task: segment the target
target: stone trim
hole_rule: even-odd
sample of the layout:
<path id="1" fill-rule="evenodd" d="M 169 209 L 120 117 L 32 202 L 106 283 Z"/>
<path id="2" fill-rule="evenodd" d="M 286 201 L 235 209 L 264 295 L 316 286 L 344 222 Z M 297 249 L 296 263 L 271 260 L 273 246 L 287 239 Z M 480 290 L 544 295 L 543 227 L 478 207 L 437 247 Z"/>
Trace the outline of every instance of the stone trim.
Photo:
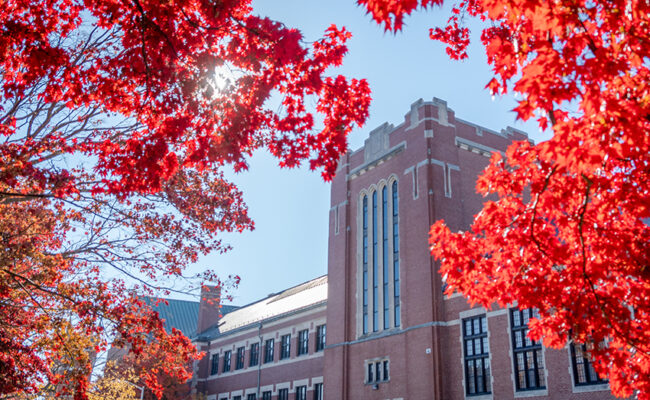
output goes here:
<path id="1" fill-rule="evenodd" d="M 455 141 L 456 146 L 462 149 L 487 157 L 491 157 L 492 153 L 499 153 L 505 156 L 505 152 L 501 151 L 485 145 L 460 137 L 456 136 Z"/>
<path id="2" fill-rule="evenodd" d="M 320 351 L 304 355 L 297 357 L 293 356 L 287 359 L 281 360 L 277 360 L 272 363 L 262 363 L 260 369 L 263 370 L 275 367 L 283 367 L 289 364 L 313 359 L 323 357 L 324 352 Z M 242 369 L 236 371 L 232 366 L 232 360 L 231 362 L 231 370 L 228 372 L 221 372 L 215 375 L 210 376 L 207 378 L 200 378 L 196 380 L 201 382 L 212 381 L 220 378 L 236 376 L 240 374 L 257 372 L 259 364 L 253 367 L 246 366 Z M 277 347 L 278 343 L 275 344 Z"/>
<path id="3" fill-rule="evenodd" d="M 392 148 L 378 158 L 374 160 L 367 162 L 360 166 L 355 168 L 348 173 L 346 180 L 350 180 L 355 178 L 361 175 L 382 163 L 390 159 L 406 148 L 406 143 L 407 142 L 403 141 Z"/>

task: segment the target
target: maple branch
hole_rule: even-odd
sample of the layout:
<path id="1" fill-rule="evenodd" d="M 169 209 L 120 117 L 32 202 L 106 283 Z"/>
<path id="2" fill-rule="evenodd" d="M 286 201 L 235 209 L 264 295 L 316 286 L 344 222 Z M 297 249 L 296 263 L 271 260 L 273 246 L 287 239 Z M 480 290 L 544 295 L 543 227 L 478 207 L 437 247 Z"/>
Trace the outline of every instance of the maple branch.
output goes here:
<path id="1" fill-rule="evenodd" d="M 100 258 L 103 259 L 103 262 L 129 277 L 139 282 L 145 286 L 155 290 L 159 290 L 172 292 L 185 295 L 190 294 L 186 291 L 175 289 L 168 287 L 154 285 L 147 281 L 131 273 L 117 264 L 112 261 L 107 259 L 102 255 L 98 253 L 94 253 Z"/>
<path id="2" fill-rule="evenodd" d="M 584 220 L 590 197 L 590 192 L 593 181 L 584 174 L 580 174 L 586 183 L 584 198 L 579 216 L 579 222 L 578 226 L 579 236 L 579 241 L 581 246 L 582 258 L 582 276 L 597 304 L 603 316 L 609 325 L 620 337 L 624 338 L 627 344 L 648 354 L 650 354 L 650 348 L 645 348 L 645 346 L 636 339 L 630 338 L 626 332 L 621 332 L 617 325 L 613 323 L 606 309 L 601 298 L 595 290 L 595 285 L 591 278 L 587 272 L 587 263 L 586 246 L 584 238 L 583 228 Z"/>
<path id="3" fill-rule="evenodd" d="M 146 49 L 146 27 L 151 26 L 163 37 L 174 54 L 174 58 L 178 59 L 179 57 L 178 53 L 170 38 L 168 36 L 155 22 L 148 17 L 139 0 L 131 0 L 136 7 L 141 17 L 140 25 L 141 39 L 141 51 L 146 72 L 146 89 L 148 98 L 151 94 L 150 85 L 150 77 L 151 71 L 147 61 L 148 59 Z"/>
<path id="4" fill-rule="evenodd" d="M 579 216 L 578 230 L 579 232 L 579 241 L 581 246 L 582 258 L 582 275 L 585 282 L 587 283 L 590 290 L 603 315 L 612 328 L 616 329 L 613 325 L 601 301 L 600 297 L 595 290 L 595 286 L 588 274 L 586 269 L 587 265 L 586 247 L 584 237 L 583 229 L 584 219 L 589 201 L 590 191 L 593 181 L 584 174 L 581 175 L 586 184 L 584 198 Z"/>
<path id="5" fill-rule="evenodd" d="M 61 294 L 46 290 L 40 287 L 40 285 L 36 284 L 29 279 L 15 274 L 8 270 L 3 268 L 4 271 L 14 278 L 14 279 L 21 288 L 32 300 L 45 314 L 50 321 L 53 322 L 55 321 L 48 311 L 41 304 L 25 286 L 16 278 L 19 277 L 29 283 L 40 290 L 59 297 L 65 298 L 66 296 Z M 72 353 L 68 347 L 65 341 L 56 328 L 53 328 L 54 333 L 59 339 L 65 350 L 69 356 L 73 357 Z"/>
<path id="6" fill-rule="evenodd" d="M 598 48 L 592 37 L 589 33 L 582 19 L 581 19 L 578 11 L 576 11 L 577 20 L 578 20 L 583 30 L 589 41 L 589 47 L 595 57 Z"/>
<path id="7" fill-rule="evenodd" d="M 552 109 L 547 112 L 549 119 L 551 122 L 551 126 L 554 127 L 557 123 L 556 119 L 554 115 L 554 109 Z"/>
<path id="8" fill-rule="evenodd" d="M 38 199 L 51 198 L 55 197 L 51 194 L 26 194 L 14 192 L 10 192 L 0 191 L 0 204 L 9 204 L 27 201 L 30 201 Z"/>
<path id="9" fill-rule="evenodd" d="M 180 10 L 183 15 L 184 16 L 186 21 L 192 26 L 196 28 L 203 29 L 210 31 L 217 31 L 221 30 L 224 26 L 206 26 L 192 20 L 190 16 L 186 13 L 183 7 L 180 7 Z M 229 17 L 232 18 L 232 16 Z"/>
<path id="10" fill-rule="evenodd" d="M 20 282 L 17 280 L 19 279 L 27 283 L 36 289 L 49 294 L 69 301 L 77 304 L 77 301 L 72 298 L 58 292 L 52 289 L 47 288 L 40 285 L 29 278 L 24 276 L 20 274 L 17 274 L 6 268 L 1 268 L 2 271 L 13 277 L 16 282 Z"/>
<path id="11" fill-rule="evenodd" d="M 545 178 L 544 185 L 541 191 L 536 194 L 535 199 L 533 205 L 533 214 L 531 217 L 530 227 L 531 231 L 531 237 L 533 241 L 536 245 L 539 251 L 547 258 L 551 259 L 543 248 L 541 243 L 537 240 L 534 233 L 535 223 L 537 212 L 537 208 L 541 194 L 547 190 L 551 178 L 557 170 L 558 166 L 556 164 L 547 175 Z"/>

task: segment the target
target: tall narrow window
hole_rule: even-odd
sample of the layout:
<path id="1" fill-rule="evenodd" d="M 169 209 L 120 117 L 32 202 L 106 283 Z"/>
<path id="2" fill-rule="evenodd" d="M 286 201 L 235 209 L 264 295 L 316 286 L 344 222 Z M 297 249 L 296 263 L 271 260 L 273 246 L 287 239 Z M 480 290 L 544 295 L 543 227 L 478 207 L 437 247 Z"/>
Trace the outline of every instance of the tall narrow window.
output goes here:
<path id="1" fill-rule="evenodd" d="M 314 383 L 313 394 L 313 400 L 323 400 L 323 383 L 316 383 L 315 385 Z"/>
<path id="2" fill-rule="evenodd" d="M 289 390 L 288 388 L 278 389 L 278 400 L 289 400 Z"/>
<path id="3" fill-rule="evenodd" d="M 254 393 L 252 393 L 247 395 L 247 400 L 256 400 L 256 394 Z"/>
<path id="4" fill-rule="evenodd" d="M 393 287 L 394 295 L 394 323 L 395 327 L 399 327 L 401 323 L 400 310 L 400 277 L 399 254 L 399 237 L 398 214 L 398 192 L 397 181 L 392 182 L 392 193 L 393 237 L 393 265 L 394 289 Z"/>
<path id="5" fill-rule="evenodd" d="M 210 374 L 213 375 L 217 374 L 218 370 L 219 358 L 219 354 L 213 354 L 211 360 L 211 370 Z"/>
<path id="6" fill-rule="evenodd" d="M 362 215 L 363 223 L 363 272 L 362 282 L 363 288 L 362 287 L 363 296 L 362 294 L 363 307 L 362 314 L 363 334 L 368 333 L 368 200 L 366 195 L 363 198 L 363 217 Z"/>
<path id="7" fill-rule="evenodd" d="M 290 353 L 291 335 L 289 334 L 287 335 L 283 335 L 281 338 L 281 348 L 280 359 L 286 359 L 290 357 Z"/>
<path id="8" fill-rule="evenodd" d="M 335 228 L 335 234 L 339 234 L 339 206 L 337 205 L 335 209 L 335 214 L 334 218 L 335 218 L 334 222 Z"/>
<path id="9" fill-rule="evenodd" d="M 264 391 L 262 394 L 262 400 L 271 400 L 272 398 L 272 392 L 270 391 Z"/>
<path id="10" fill-rule="evenodd" d="M 449 164 L 445 163 L 444 166 L 444 177 L 445 195 L 446 197 L 450 197 L 452 196 L 451 189 L 451 180 L 450 169 L 451 171 Z"/>
<path id="11" fill-rule="evenodd" d="M 297 386 L 296 388 L 296 392 L 295 399 L 298 400 L 307 400 L 307 386 Z"/>
<path id="12" fill-rule="evenodd" d="M 413 180 L 413 198 L 416 199 L 418 198 L 418 183 L 417 170 L 417 166 L 416 164 L 413 168 L 412 174 Z"/>
<path id="13" fill-rule="evenodd" d="M 389 326 L 389 263 L 388 234 L 388 191 L 387 186 L 384 186 L 382 190 L 382 269 L 383 291 L 383 328 L 388 330 Z"/>
<path id="14" fill-rule="evenodd" d="M 244 367 L 245 351 L 245 347 L 241 347 L 237 348 L 236 362 L 236 366 L 235 368 L 236 370 L 243 369 Z"/>
<path id="15" fill-rule="evenodd" d="M 326 325 L 318 325 L 316 331 L 316 352 L 321 351 L 324 349 L 326 342 Z"/>
<path id="16" fill-rule="evenodd" d="M 230 371 L 231 361 L 231 352 L 230 350 L 224 352 L 223 365 L 222 370 L 223 372 L 227 372 Z"/>
<path id="17" fill-rule="evenodd" d="M 254 343 L 250 345 L 249 358 L 249 366 L 254 366 L 258 365 L 259 359 L 259 343 Z"/>
<path id="18" fill-rule="evenodd" d="M 531 317 L 535 316 L 533 310 L 529 309 L 521 310 L 515 308 L 510 310 L 511 319 L 512 344 L 514 359 L 514 366 L 516 386 L 517 391 L 545 389 L 544 374 L 544 363 L 541 343 L 531 340 L 528 336 L 528 324 Z"/>
<path id="19" fill-rule="evenodd" d="M 372 197 L 372 253 L 373 285 L 373 333 L 379 330 L 378 308 L 378 287 L 379 283 L 378 276 L 378 250 L 377 219 L 378 221 L 377 210 L 378 206 L 377 201 L 377 191 L 374 191 Z"/>
<path id="20" fill-rule="evenodd" d="M 303 330 L 299 331 L 298 336 L 298 340 L 297 355 L 303 355 L 308 354 L 308 341 L 309 333 L 308 329 Z"/>
<path id="21" fill-rule="evenodd" d="M 388 360 L 384 360 L 383 363 L 383 374 L 384 380 L 389 380 L 389 362 Z"/>
<path id="22" fill-rule="evenodd" d="M 606 384 L 608 381 L 599 377 L 594 368 L 589 353 L 589 348 L 585 345 L 572 343 L 570 347 L 571 351 L 574 380 L 575 386 L 581 386 L 601 384 Z"/>
<path id="23" fill-rule="evenodd" d="M 486 394 L 490 393 L 490 389 L 491 379 L 490 372 L 489 351 L 487 333 L 487 320 L 485 315 L 463 319 L 463 334 L 466 394 L 471 395 Z"/>
<path id="24" fill-rule="evenodd" d="M 269 363 L 274 361 L 274 339 L 267 339 L 265 343 L 264 363 Z"/>

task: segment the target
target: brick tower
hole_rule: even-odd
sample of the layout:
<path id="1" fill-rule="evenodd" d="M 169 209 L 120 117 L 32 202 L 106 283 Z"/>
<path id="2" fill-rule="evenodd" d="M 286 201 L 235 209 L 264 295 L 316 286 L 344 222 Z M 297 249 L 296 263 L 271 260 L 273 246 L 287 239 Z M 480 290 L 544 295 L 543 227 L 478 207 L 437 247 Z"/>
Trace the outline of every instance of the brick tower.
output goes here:
<path id="1" fill-rule="evenodd" d="M 511 352 L 510 339 L 516 330 L 527 329 L 527 324 L 512 325 L 515 318 L 528 317 L 513 310 L 488 311 L 479 307 L 471 309 L 463 297 L 455 295 L 444 299 L 441 278 L 428 249 L 428 230 L 435 220 L 444 219 L 452 230 L 467 229 L 484 201 L 475 191 L 475 182 L 493 152 L 503 152 L 513 140 L 528 140 L 526 133 L 510 128 L 496 132 L 457 118 L 445 101 L 435 98 L 430 102 L 416 101 L 401 125 L 384 124 L 370 132 L 363 147 L 342 157 L 332 186 L 331 199 L 328 272 L 329 282 L 327 317 L 328 330 L 324 375 L 325 399 L 462 399 L 475 395 L 501 399 L 536 395 L 554 398 L 585 398 L 612 398 L 601 387 L 591 386 L 601 391 L 580 395 L 580 386 L 571 384 L 568 352 L 544 350 L 537 343 Z M 557 394 L 549 393 L 548 386 L 563 387 Z"/>

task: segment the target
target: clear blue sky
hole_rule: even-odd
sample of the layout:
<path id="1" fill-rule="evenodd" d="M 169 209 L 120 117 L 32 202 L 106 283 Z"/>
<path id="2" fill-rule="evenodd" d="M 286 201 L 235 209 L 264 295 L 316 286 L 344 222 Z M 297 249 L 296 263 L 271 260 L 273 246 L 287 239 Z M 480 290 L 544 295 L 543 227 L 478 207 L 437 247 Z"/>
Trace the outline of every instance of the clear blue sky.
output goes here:
<path id="1" fill-rule="evenodd" d="M 446 100 L 457 116 L 494 130 L 499 130 L 509 125 L 526 131 L 536 143 L 544 138 L 533 121 L 525 124 L 515 121 L 513 97 L 494 98 L 483 88 L 492 77 L 479 38 L 479 25 L 472 24 L 472 43 L 468 60 L 461 62 L 449 60 L 441 44 L 428 39 L 428 28 L 444 24 L 448 15 L 446 10 L 437 9 L 419 13 L 407 19 L 404 30 L 397 34 L 386 33 L 352 0 L 255 0 L 255 14 L 267 16 L 300 30 L 307 42 L 319 39 L 330 24 L 346 27 L 353 34 L 343 66 L 332 73 L 367 79 L 371 87 L 373 100 L 368 121 L 363 128 L 355 130 L 349 140 L 351 149 L 359 148 L 370 130 L 386 121 L 398 125 L 417 99 L 431 100 L 434 96 Z M 232 292 L 234 305 L 243 305 L 326 273 L 329 201 L 329 184 L 322 181 L 319 173 L 303 168 L 291 170 L 278 168 L 276 161 L 266 154 L 260 153 L 251 158 L 249 171 L 232 176 L 243 192 L 256 226 L 255 231 L 223 236 L 234 248 L 224 255 L 214 254 L 203 258 L 195 265 L 195 269 L 213 268 L 222 276 L 237 274 L 242 278 L 239 288 Z"/>

